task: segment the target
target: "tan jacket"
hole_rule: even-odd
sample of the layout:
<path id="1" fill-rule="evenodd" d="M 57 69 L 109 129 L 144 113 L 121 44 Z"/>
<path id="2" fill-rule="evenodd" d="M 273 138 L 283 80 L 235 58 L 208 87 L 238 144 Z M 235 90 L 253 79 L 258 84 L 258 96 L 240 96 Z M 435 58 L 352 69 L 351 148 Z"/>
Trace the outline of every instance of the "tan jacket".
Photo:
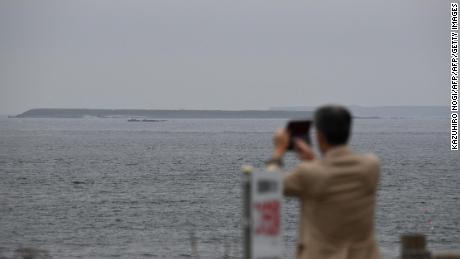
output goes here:
<path id="1" fill-rule="evenodd" d="M 375 259 L 380 258 L 379 250 L 374 237 L 374 213 L 376 198 L 376 192 L 379 175 L 379 160 L 374 154 L 354 154 L 347 146 L 340 146 L 332 149 L 326 153 L 324 159 L 301 163 L 295 170 L 284 175 L 284 189 L 285 195 L 299 197 L 301 202 L 297 259 Z"/>

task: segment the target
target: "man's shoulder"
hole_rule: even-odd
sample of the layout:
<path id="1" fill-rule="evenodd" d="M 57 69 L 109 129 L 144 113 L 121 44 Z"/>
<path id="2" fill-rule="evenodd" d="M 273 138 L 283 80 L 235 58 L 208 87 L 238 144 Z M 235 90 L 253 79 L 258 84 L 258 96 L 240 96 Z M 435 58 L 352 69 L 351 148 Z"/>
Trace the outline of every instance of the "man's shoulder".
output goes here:
<path id="1" fill-rule="evenodd" d="M 310 161 L 305 161 L 298 164 L 297 170 L 303 173 L 312 174 L 325 172 L 330 171 L 331 167 L 340 167 L 338 168 L 356 165 L 360 164 L 365 167 L 376 169 L 380 168 L 380 160 L 376 154 L 372 153 L 350 153 L 350 154 L 330 159 L 317 159 Z"/>
<path id="2" fill-rule="evenodd" d="M 322 162 L 322 160 L 314 159 L 316 160 L 308 161 L 304 161 L 299 163 L 297 167 L 297 169 L 300 173 L 304 175 L 308 175 L 311 177 L 315 176 L 316 175 L 320 175 L 325 172 L 323 171 L 326 169 Z"/>
<path id="3" fill-rule="evenodd" d="M 357 157 L 364 163 L 370 165 L 368 166 L 379 167 L 380 165 L 380 160 L 379 158 L 376 154 L 372 153 L 365 153 L 361 154 L 356 154 Z"/>
<path id="4" fill-rule="evenodd" d="M 339 173 L 346 172 L 359 174 L 365 172 L 378 172 L 380 167 L 380 160 L 376 154 L 372 153 L 361 153 L 349 152 L 349 153 L 324 160 L 323 163 L 324 165 L 329 171 Z"/>
<path id="5" fill-rule="evenodd" d="M 300 169 L 302 171 L 311 171 L 313 169 L 317 169 L 321 167 L 321 160 L 317 159 L 313 159 L 315 160 L 307 161 L 303 161 L 298 164 L 298 169 Z"/>
<path id="6" fill-rule="evenodd" d="M 360 175 L 371 181 L 371 186 L 376 186 L 380 173 L 380 160 L 377 155 L 376 155 L 372 153 L 366 153 L 364 154 L 358 154 L 357 156 L 359 161 L 356 167 L 358 175 Z"/>

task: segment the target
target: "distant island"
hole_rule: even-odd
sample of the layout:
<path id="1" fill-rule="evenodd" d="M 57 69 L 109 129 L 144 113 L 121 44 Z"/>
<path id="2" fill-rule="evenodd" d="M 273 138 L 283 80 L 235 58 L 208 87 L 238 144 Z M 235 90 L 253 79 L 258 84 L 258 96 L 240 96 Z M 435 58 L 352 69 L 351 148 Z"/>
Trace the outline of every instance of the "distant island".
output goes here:
<path id="1" fill-rule="evenodd" d="M 32 109 L 15 116 L 10 116 L 10 118 L 84 118 L 88 117 L 105 118 L 133 118 L 156 119 L 220 119 L 277 119 L 300 119 L 311 118 L 313 112 L 309 111 L 284 111 L 262 110 L 246 110 L 236 111 L 214 110 L 153 110 L 131 109 L 60 109 L 45 108 L 41 109 Z"/>
<path id="2" fill-rule="evenodd" d="M 299 107 L 274 107 L 267 110 L 239 110 L 235 111 L 225 110 L 186 110 L 182 109 L 178 110 L 150 109 L 85 109 L 49 108 L 31 109 L 18 115 L 8 117 L 13 118 L 105 118 L 116 118 L 148 120 L 175 119 L 303 119 L 312 118 L 314 107 Z M 351 106 L 350 107 L 355 119 L 405 118 L 432 117 L 449 117 L 450 113 L 449 107 L 445 106 L 385 106 L 375 107 Z"/>

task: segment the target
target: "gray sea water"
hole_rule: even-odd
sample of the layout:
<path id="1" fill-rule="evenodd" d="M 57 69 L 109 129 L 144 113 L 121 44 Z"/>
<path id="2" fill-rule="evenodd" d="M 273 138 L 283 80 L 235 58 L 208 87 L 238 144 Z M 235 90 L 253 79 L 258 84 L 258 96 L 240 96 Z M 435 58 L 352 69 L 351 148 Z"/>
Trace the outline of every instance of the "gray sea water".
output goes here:
<path id="1" fill-rule="evenodd" d="M 159 123 L 131 123 L 121 119 L 9 119 L 2 117 L 0 123 L 0 259 L 13 257 L 16 249 L 26 247 L 44 250 L 54 258 L 196 258 L 192 246 L 201 258 L 241 258 L 241 165 L 246 164 L 261 167 L 270 154 L 272 135 L 275 129 L 284 126 L 285 120 L 249 119 L 170 120 Z M 460 175 L 459 153 L 449 150 L 449 118 L 431 118 L 427 119 L 356 119 L 351 145 L 356 152 L 374 151 L 382 160 L 382 169 L 376 216 L 376 228 L 381 250 L 386 259 L 394 257 L 399 253 L 399 234 L 419 231 L 427 234 L 430 249 L 460 248 Z M 298 209 L 296 199 L 285 199 L 283 214 L 286 258 L 293 258 L 295 245 Z M 293 155 L 287 157 L 287 168 L 293 167 L 296 161 Z"/>

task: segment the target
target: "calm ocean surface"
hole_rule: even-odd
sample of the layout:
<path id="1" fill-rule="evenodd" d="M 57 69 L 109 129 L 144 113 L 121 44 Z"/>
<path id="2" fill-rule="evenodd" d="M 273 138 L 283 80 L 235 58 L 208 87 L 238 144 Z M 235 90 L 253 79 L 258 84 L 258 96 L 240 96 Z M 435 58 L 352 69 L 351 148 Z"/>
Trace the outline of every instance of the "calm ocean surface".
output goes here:
<path id="1" fill-rule="evenodd" d="M 200 258 L 241 258 L 241 187 L 240 168 L 242 164 L 251 164 L 260 168 L 271 153 L 271 137 L 276 128 L 283 127 L 286 120 L 215 120 L 170 120 L 158 123 L 135 123 L 120 119 L 9 119 L 2 117 L 0 123 L 0 258 L 11 258 L 18 247 L 32 247 L 45 250 L 54 258 L 193 258 L 191 240 L 195 241 Z M 376 227 L 382 252 L 387 259 L 398 255 L 400 233 L 420 231 L 428 235 L 429 247 L 439 249 L 460 248 L 460 172 L 459 153 L 449 151 L 449 118 L 431 118 L 427 119 L 361 119 L 355 121 L 351 147 L 358 152 L 374 151 L 383 161 L 376 217 Z M 296 199 L 285 199 L 283 211 L 286 259 L 294 256 L 298 209 Z M 294 155 L 288 155 L 287 168 L 295 166 Z"/>

